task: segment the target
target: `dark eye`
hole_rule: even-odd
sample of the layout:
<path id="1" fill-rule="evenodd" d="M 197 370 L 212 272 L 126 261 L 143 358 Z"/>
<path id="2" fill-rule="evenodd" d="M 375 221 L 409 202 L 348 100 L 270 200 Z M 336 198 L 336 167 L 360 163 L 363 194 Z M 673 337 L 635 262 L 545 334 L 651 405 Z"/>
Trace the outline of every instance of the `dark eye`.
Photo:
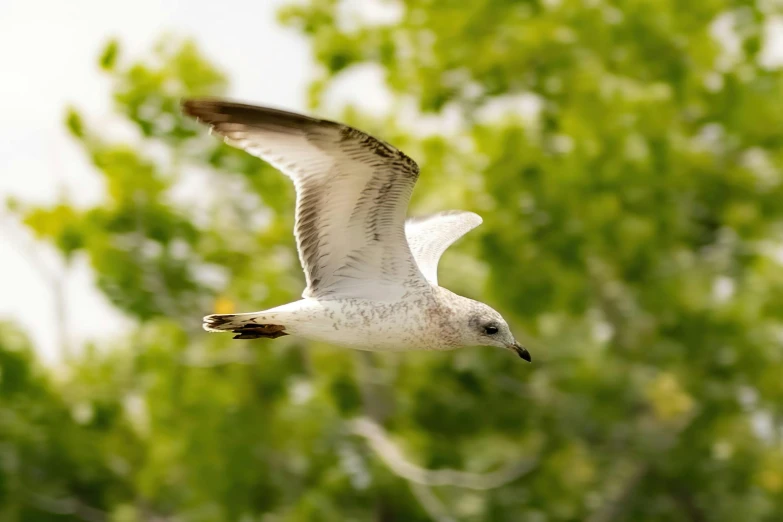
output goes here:
<path id="1" fill-rule="evenodd" d="M 484 327 L 484 333 L 488 335 L 493 335 L 498 333 L 498 327 L 494 325 L 488 325 Z"/>

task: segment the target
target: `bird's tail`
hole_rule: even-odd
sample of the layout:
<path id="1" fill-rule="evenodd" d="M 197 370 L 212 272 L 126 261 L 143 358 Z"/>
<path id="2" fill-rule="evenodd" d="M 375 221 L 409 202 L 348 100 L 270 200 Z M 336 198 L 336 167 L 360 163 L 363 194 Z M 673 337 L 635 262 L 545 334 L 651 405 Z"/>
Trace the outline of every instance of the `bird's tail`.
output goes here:
<path id="1" fill-rule="evenodd" d="M 257 312 L 253 313 L 233 314 L 215 314 L 207 316 L 203 318 L 203 327 L 206 331 L 213 332 L 231 332 L 235 333 L 234 339 L 240 339 L 275 338 L 288 335 L 285 331 L 285 326 L 280 324 L 274 324 L 274 318 L 265 312 Z"/>

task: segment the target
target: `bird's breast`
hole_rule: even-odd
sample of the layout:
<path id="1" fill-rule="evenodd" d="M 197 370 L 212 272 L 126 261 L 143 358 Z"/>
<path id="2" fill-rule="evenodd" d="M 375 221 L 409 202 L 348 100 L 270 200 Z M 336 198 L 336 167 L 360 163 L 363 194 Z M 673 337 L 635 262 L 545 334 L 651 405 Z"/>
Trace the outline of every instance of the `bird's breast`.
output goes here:
<path id="1" fill-rule="evenodd" d="M 454 347 L 449 341 L 450 337 L 447 321 L 443 319 L 444 311 L 429 294 L 419 295 L 415 294 L 396 302 L 383 302 L 353 299 L 330 301 L 321 303 L 322 311 L 321 317 L 297 328 L 299 334 L 305 337 L 358 349 L 380 351 L 439 350 L 450 349 Z"/>

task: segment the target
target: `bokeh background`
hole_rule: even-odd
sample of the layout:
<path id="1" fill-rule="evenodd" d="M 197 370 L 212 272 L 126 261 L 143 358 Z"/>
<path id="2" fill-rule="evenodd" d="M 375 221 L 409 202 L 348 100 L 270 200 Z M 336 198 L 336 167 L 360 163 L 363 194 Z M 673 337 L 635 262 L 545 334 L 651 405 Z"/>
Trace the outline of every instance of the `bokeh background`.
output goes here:
<path id="1" fill-rule="evenodd" d="M 0 521 L 181 522 L 427 521 L 449 522 L 779 521 L 783 519 L 783 10 L 781 1 L 569 0 L 314 0 L 259 2 L 72 2 L 4 0 L 0 5 L 0 189 L 3 193 L 0 238 Z M 466 208 L 482 215 L 485 223 L 445 253 L 439 274 L 442 285 L 500 309 L 533 353 L 534 365 L 524 364 L 504 351 L 482 348 L 446 353 L 368 354 L 293 339 L 241 342 L 200 330 L 201 315 L 262 309 L 296 299 L 304 284 L 292 237 L 294 192 L 288 180 L 260 161 L 224 145 L 177 111 L 182 96 L 219 95 L 348 121 L 402 148 L 423 167 L 410 213 Z"/>

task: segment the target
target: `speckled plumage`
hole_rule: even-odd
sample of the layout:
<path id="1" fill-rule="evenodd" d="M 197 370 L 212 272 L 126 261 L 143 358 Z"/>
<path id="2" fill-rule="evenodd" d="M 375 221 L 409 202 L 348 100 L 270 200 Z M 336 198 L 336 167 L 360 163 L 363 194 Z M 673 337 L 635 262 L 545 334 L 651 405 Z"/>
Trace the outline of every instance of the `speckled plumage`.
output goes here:
<path id="1" fill-rule="evenodd" d="M 470 212 L 449 211 L 422 218 L 405 219 L 408 203 L 420 170 L 414 161 L 392 146 L 346 125 L 277 110 L 216 100 L 188 100 L 183 103 L 183 111 L 205 123 L 232 144 L 272 164 L 293 180 L 297 193 L 295 237 L 307 284 L 301 300 L 264 311 L 244 314 L 218 314 L 204 317 L 204 328 L 210 332 L 232 331 L 240 339 L 269 338 L 293 335 L 358 349 L 376 351 L 447 350 L 465 346 L 484 345 L 510 348 L 529 362 L 529 353 L 516 342 L 503 318 L 488 305 L 456 295 L 437 285 L 437 262 L 448 246 L 482 222 L 480 217 Z"/>

